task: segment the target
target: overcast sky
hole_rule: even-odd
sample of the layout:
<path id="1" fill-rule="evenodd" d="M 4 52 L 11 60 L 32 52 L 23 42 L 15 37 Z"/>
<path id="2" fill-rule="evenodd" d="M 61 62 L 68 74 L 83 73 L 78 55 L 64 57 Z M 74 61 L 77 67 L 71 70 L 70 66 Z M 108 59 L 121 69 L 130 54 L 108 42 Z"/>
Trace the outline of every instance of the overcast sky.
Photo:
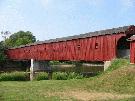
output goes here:
<path id="1" fill-rule="evenodd" d="M 0 31 L 9 31 L 12 33 L 22 30 L 27 31 L 31 31 L 36 37 L 39 41 L 50 39 L 67 36 L 89 32 L 104 29 L 122 26 L 129 25 L 135 25 L 135 0 L 0 0 Z M 1 36 L 0 40 L 2 40 Z"/>

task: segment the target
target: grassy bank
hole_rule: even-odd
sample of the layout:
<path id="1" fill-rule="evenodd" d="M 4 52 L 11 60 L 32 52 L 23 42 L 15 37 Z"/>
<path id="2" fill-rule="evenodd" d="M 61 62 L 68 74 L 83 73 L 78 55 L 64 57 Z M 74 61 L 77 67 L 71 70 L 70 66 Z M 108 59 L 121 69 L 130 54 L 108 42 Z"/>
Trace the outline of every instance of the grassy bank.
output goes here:
<path id="1" fill-rule="evenodd" d="M 92 84 L 87 84 L 87 88 L 89 88 L 95 90 L 109 92 L 113 92 L 126 93 L 135 94 L 135 66 L 129 64 L 129 60 L 123 59 L 117 59 L 119 60 L 114 60 L 112 64 L 108 70 L 100 75 L 96 77 L 92 78 L 93 79 L 89 82 Z"/>
<path id="2" fill-rule="evenodd" d="M 69 100 L 78 101 L 95 100 L 108 100 L 108 101 L 112 100 L 117 101 L 115 100 L 125 101 L 129 101 L 127 100 L 134 101 L 135 99 L 135 67 L 134 65 L 130 65 L 128 60 L 124 59 L 119 59 L 114 61 L 109 69 L 105 72 L 95 77 L 75 80 L 77 79 L 67 80 L 49 80 L 35 81 L 29 82 L 31 81 L 19 81 L 21 82 L 13 81 L 0 82 L 0 100 L 11 101 L 17 100 L 30 101 L 50 101 Z"/>

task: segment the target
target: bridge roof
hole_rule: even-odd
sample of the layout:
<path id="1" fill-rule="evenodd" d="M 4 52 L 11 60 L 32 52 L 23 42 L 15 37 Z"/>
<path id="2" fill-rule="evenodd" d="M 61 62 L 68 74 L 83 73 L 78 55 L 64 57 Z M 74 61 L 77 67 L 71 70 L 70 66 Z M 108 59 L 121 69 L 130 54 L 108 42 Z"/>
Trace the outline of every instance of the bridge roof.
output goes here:
<path id="1" fill-rule="evenodd" d="M 58 42 L 67 41 L 75 39 L 79 39 L 91 37 L 98 36 L 106 35 L 115 34 L 122 32 L 124 32 L 128 30 L 131 26 L 133 26 L 135 25 L 130 25 L 130 26 L 126 26 L 115 28 L 103 30 L 92 32 L 87 33 L 78 35 L 71 36 L 59 38 L 53 39 L 42 41 L 37 42 L 25 45 L 22 45 L 18 47 L 11 48 L 9 49 L 13 49 L 27 47 L 31 46 L 36 45 L 47 43 L 51 43 Z"/>

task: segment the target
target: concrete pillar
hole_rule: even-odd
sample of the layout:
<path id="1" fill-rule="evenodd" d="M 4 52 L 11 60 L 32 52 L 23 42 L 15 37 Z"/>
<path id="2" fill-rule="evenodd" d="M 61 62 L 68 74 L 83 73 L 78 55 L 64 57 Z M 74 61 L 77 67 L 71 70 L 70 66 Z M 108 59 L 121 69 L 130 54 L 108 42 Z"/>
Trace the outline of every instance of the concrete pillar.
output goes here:
<path id="1" fill-rule="evenodd" d="M 30 80 L 33 80 L 35 75 L 35 71 L 45 71 L 49 73 L 49 76 L 51 72 L 51 68 L 49 64 L 49 61 L 43 61 L 39 60 L 41 61 L 37 60 L 31 59 L 31 63 L 30 72 Z"/>
<path id="2" fill-rule="evenodd" d="M 34 77 L 34 61 L 35 60 L 31 59 L 31 63 L 30 72 L 30 80 L 32 81 Z"/>
<path id="3" fill-rule="evenodd" d="M 108 68 L 111 64 L 111 61 L 104 61 L 104 71 L 108 69 Z"/>

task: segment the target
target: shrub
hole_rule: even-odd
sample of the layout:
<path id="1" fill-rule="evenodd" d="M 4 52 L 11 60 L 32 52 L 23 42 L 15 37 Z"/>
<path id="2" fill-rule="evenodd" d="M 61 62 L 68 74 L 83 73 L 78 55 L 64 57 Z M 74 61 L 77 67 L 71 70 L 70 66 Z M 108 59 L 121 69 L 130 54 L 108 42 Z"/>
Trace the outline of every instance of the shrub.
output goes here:
<path id="1" fill-rule="evenodd" d="M 57 80 L 67 80 L 68 78 L 68 76 L 66 72 L 54 72 L 52 76 L 52 79 Z"/>
<path id="2" fill-rule="evenodd" d="M 64 72 L 54 72 L 52 78 L 52 79 L 57 80 L 61 80 L 74 79 L 82 79 L 84 77 L 82 76 L 84 75 L 73 72 L 68 73 Z"/>
<path id="3" fill-rule="evenodd" d="M 10 73 L 4 73 L 0 74 L 0 81 L 24 81 L 28 80 L 28 76 L 29 77 L 27 73 L 21 72 L 14 72 Z M 54 72 L 52 75 L 52 79 L 55 80 L 60 80 L 75 79 L 82 79 L 83 77 L 83 75 L 73 72 L 68 73 L 64 72 Z M 44 72 L 39 72 L 41 73 L 38 73 L 34 79 L 35 80 L 39 81 L 40 80 L 48 80 L 48 73 Z"/>
<path id="4" fill-rule="evenodd" d="M 68 79 L 82 79 L 83 77 L 83 75 L 78 73 L 72 72 L 71 71 L 68 75 Z"/>
<path id="5" fill-rule="evenodd" d="M 11 73 L 4 73 L 0 74 L 0 81 L 26 81 L 28 77 L 28 74 L 27 74 L 23 72 L 13 72 Z"/>
<path id="6" fill-rule="evenodd" d="M 4 67 L 3 66 L 6 60 L 6 57 L 5 52 L 6 48 L 3 41 L 1 41 L 0 44 L 0 67 Z"/>
<path id="7" fill-rule="evenodd" d="M 74 79 L 83 79 L 83 75 L 81 74 L 77 74 L 76 78 Z"/>
<path id="8" fill-rule="evenodd" d="M 44 72 L 41 72 L 37 74 L 34 80 L 38 80 L 36 81 L 43 80 L 48 80 L 48 73 Z"/>

